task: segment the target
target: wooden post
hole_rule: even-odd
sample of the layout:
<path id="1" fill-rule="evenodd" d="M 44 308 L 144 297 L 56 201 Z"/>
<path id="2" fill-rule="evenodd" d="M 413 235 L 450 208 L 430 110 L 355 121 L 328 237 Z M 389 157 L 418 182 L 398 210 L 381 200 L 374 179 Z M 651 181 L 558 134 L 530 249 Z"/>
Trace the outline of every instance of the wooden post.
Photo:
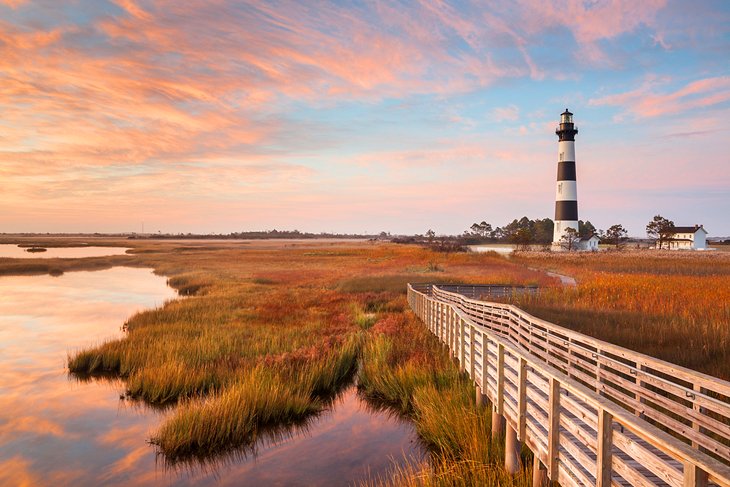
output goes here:
<path id="1" fill-rule="evenodd" d="M 534 456 L 533 463 L 533 468 L 532 487 L 548 487 L 549 483 L 546 466 L 541 462 L 537 456 Z"/>
<path id="2" fill-rule="evenodd" d="M 439 332 L 438 319 L 438 305 L 435 301 L 431 301 L 431 319 L 433 323 L 434 327 L 434 332 L 437 338 L 440 338 Z"/>
<path id="3" fill-rule="evenodd" d="M 446 342 L 447 337 L 446 320 L 444 307 L 443 303 L 439 303 L 439 317 L 441 329 L 441 335 L 440 340 L 443 346 L 447 346 L 447 340 Z"/>
<path id="4" fill-rule="evenodd" d="M 548 436 L 548 462 L 547 467 L 549 479 L 554 482 L 557 481 L 558 472 L 560 424 L 560 383 L 557 379 L 550 377 L 549 389 Z"/>
<path id="5" fill-rule="evenodd" d="M 517 437 L 517 433 L 511 425 L 507 425 L 506 429 L 505 448 L 505 469 L 509 474 L 514 475 L 520 471 L 520 459 L 521 445 Z"/>
<path id="6" fill-rule="evenodd" d="M 481 351 L 481 372 L 480 383 L 483 394 L 487 395 L 488 379 L 487 360 L 488 344 L 484 333 L 480 331 Z"/>
<path id="7" fill-rule="evenodd" d="M 595 355 L 596 355 L 596 367 L 595 372 L 596 376 L 595 391 L 598 395 L 604 395 L 601 391 L 601 387 L 600 385 L 602 381 L 601 380 L 600 374 L 601 366 L 599 360 L 600 350 L 597 348 Z"/>
<path id="8" fill-rule="evenodd" d="M 517 431 L 519 440 L 523 442 L 525 441 L 526 426 L 526 416 L 527 418 L 526 409 L 527 402 L 526 391 L 526 384 L 527 362 L 523 357 L 519 357 L 518 376 L 518 427 Z"/>
<path id="9" fill-rule="evenodd" d="M 639 388 L 639 404 L 646 404 L 646 400 L 641 393 L 642 389 L 646 387 L 646 383 L 640 380 L 638 380 L 638 376 L 644 371 L 645 367 L 642 365 L 637 364 L 637 377 Z M 645 419 L 645 414 L 640 410 L 638 415 L 641 419 Z M 646 406 L 641 406 L 644 407 Z"/>
<path id="10" fill-rule="evenodd" d="M 702 470 L 697 466 L 688 462 L 684 462 L 684 470 L 683 487 L 707 487 L 708 483 L 708 477 L 707 473 Z"/>
<path id="11" fill-rule="evenodd" d="M 695 392 L 695 397 L 692 398 L 693 408 L 698 414 L 705 414 L 705 410 L 697 403 L 696 399 L 696 395 L 705 393 L 705 389 L 697 384 L 693 384 L 693 389 Z M 693 420 L 692 425 L 694 430 L 701 434 L 706 434 L 705 428 L 702 428 L 699 423 Z M 699 445 L 696 441 L 692 441 L 692 447 L 697 448 L 702 452 L 706 452 L 707 450 Z"/>
<path id="12" fill-rule="evenodd" d="M 446 311 L 447 319 L 447 345 L 449 352 L 450 357 L 454 358 L 454 351 L 453 342 L 454 338 L 453 321 L 453 317 L 451 312 L 451 308 L 446 304 L 444 306 Z"/>
<path id="13" fill-rule="evenodd" d="M 454 311 L 452 306 L 450 310 L 452 317 L 452 357 L 458 361 L 459 355 L 459 339 L 460 335 L 458 330 L 460 322 L 460 320 Z"/>
<path id="14" fill-rule="evenodd" d="M 460 372 L 464 372 L 466 367 L 465 361 L 466 355 L 466 345 L 465 336 L 466 338 L 465 327 L 466 323 L 460 318 L 458 318 L 459 330 L 460 345 L 459 352 L 459 366 Z"/>
<path id="15" fill-rule="evenodd" d="M 449 308 L 451 317 L 452 334 L 452 338 L 451 347 L 452 352 L 451 356 L 458 361 L 459 353 L 459 348 L 458 340 L 459 342 L 458 325 L 459 320 L 453 308 Z"/>
<path id="16" fill-rule="evenodd" d="M 599 409 L 598 414 L 597 437 L 597 459 L 596 463 L 597 469 L 596 476 L 596 487 L 610 487 L 612 476 L 612 443 L 613 437 L 612 418 L 611 414 L 603 409 Z"/>
<path id="17" fill-rule="evenodd" d="M 479 407 L 484 407 L 486 404 L 486 396 L 482 393 L 482 389 L 480 385 L 476 384 L 476 406 Z"/>
<path id="18" fill-rule="evenodd" d="M 424 319 L 430 331 L 433 332 L 433 324 L 431 318 L 431 300 L 427 298 L 425 300 L 425 317 Z"/>
<path id="19" fill-rule="evenodd" d="M 504 431 L 506 424 L 504 416 L 504 347 L 502 344 L 498 344 L 497 362 L 496 367 L 497 371 L 496 386 L 496 396 L 494 399 L 494 406 L 492 416 L 492 439 L 496 439 L 504 435 Z"/>
<path id="20" fill-rule="evenodd" d="M 476 342 L 476 332 L 475 327 L 470 325 L 469 328 L 469 332 L 470 350 L 469 357 L 470 367 L 469 374 L 472 380 L 472 381 L 476 382 L 475 354 Z"/>
<path id="21" fill-rule="evenodd" d="M 496 397 L 496 403 L 497 412 L 500 416 L 504 414 L 504 345 L 498 343 L 497 360 L 496 368 L 497 370 Z"/>
<path id="22" fill-rule="evenodd" d="M 449 344 L 449 327 L 448 308 L 445 303 L 441 303 L 442 312 L 443 320 L 443 331 L 444 335 L 443 340 L 444 345 L 448 348 Z"/>
<path id="23" fill-rule="evenodd" d="M 491 436 L 493 441 L 497 441 L 504 436 L 504 431 L 506 426 L 506 422 L 504 416 L 497 412 L 497 407 L 494 403 L 492 412 L 491 431 Z"/>

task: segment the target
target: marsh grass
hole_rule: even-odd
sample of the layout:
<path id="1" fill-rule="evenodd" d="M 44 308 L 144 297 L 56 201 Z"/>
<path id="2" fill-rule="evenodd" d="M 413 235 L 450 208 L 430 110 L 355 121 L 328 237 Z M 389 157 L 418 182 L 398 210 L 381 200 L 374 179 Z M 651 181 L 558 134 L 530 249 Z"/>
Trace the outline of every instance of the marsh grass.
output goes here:
<path id="1" fill-rule="evenodd" d="M 167 411 L 151 439 L 167 463 L 187 465 L 248 451 L 265 435 L 303 424 L 327 406 L 328 398 L 349 382 L 358 362 L 362 364 L 361 390 L 378 403 L 412 418 L 435 452 L 436 478 L 449 478 L 448 468 L 465 478 L 483 479 L 496 463 L 484 456 L 500 449 L 474 445 L 468 437 L 437 440 L 444 432 L 436 428 L 437 408 L 460 417 L 443 420 L 461 432 L 472 426 L 479 432 L 488 422 L 488 411 L 477 411 L 467 401 L 474 391 L 411 313 L 404 297 L 407 281 L 474 282 L 552 283 L 552 279 L 496 256 L 473 254 L 442 254 L 411 246 L 315 243 L 298 246 L 284 242 L 243 247 L 240 243 L 190 244 L 191 250 L 173 242 L 139 241 L 108 242 L 133 247 L 132 256 L 57 260 L 43 263 L 0 261 L 0 274 L 102 269 L 117 265 L 152 267 L 186 298 L 167 302 L 162 307 L 137 314 L 124 323 L 125 337 L 68 354 L 68 370 L 79 379 L 110 377 L 125 381 L 127 402 L 143 401 Z M 427 395 L 443 392 L 444 404 L 428 400 Z"/>
<path id="2" fill-rule="evenodd" d="M 69 370 L 79 378 L 113 377 L 124 380 L 129 398 L 167 407 L 167 414 L 152 438 L 166 460 L 177 464 L 244 451 L 269 432 L 303 423 L 325 407 L 329 396 L 347 384 L 358 360 L 362 363 L 358 387 L 369 399 L 410 418 L 432 451 L 429 462 L 396 468 L 390 478 L 376 479 L 366 485 L 527 485 L 529 469 L 513 479 L 501 469 L 503 447 L 489 442 L 489 411 L 473 406 L 473 389 L 438 343 L 408 309 L 404 294 L 407 282 L 538 284 L 544 288 L 539 296 L 518 303 L 533 314 L 611 342 L 725 378 L 730 378 L 730 255 L 723 253 L 603 253 L 587 255 L 554 255 L 521 253 L 508 260 L 494 253 L 442 254 L 410 246 L 314 243 L 297 247 L 284 242 L 243 247 L 240 243 L 192 244 L 184 249 L 177 242 L 107 241 L 108 246 L 133 246 L 131 255 L 76 259 L 0 259 L 0 274 L 34 274 L 103 269 L 117 265 L 152 267 L 186 298 L 135 315 L 125 324 L 126 336 L 68 355 Z M 559 287 L 553 279 L 525 267 L 536 267 L 577 277 L 579 286 L 572 289 Z"/>
<path id="3" fill-rule="evenodd" d="M 524 254 L 514 259 L 530 265 L 555 270 L 576 277 L 580 285 L 573 288 L 553 288 L 545 290 L 537 296 L 523 296 L 516 304 L 535 316 L 615 344 L 730 381 L 730 255 L 724 253 L 672 252 L 646 252 L 639 252 L 541 256 Z"/>
<path id="4" fill-rule="evenodd" d="M 372 479 L 361 484 L 367 486 L 528 485 L 531 475 L 528 468 L 513 478 L 502 469 L 504 450 L 500 444 L 491 442 L 491 413 L 489 409 L 476 407 L 474 399 L 474 387 L 466 375 L 460 373 L 444 349 L 411 313 L 405 314 L 382 314 L 380 321 L 369 330 L 370 337 L 363 349 L 363 365 L 360 372 L 360 390 L 370 399 L 390 406 L 413 420 L 420 437 L 430 448 L 430 462 L 395 467 L 388 477 Z"/>
<path id="5" fill-rule="evenodd" d="M 352 375 L 358 357 L 359 337 L 355 336 L 336 350 L 332 350 L 324 357 L 301 366 L 289 366 L 273 368 L 260 365 L 244 372 L 224 390 L 201 401 L 187 401 L 180 405 L 153 437 L 151 442 L 159 447 L 169 461 L 173 461 L 194 455 L 207 456 L 218 451 L 255 443 L 262 431 L 269 427 L 295 425 L 324 407 L 323 397 L 330 395 Z"/>

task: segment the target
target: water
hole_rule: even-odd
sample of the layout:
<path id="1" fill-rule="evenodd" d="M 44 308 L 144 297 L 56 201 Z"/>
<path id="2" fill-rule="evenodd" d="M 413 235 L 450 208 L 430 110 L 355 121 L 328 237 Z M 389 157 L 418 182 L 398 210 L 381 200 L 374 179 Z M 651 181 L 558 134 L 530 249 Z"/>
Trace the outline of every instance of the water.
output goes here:
<path id="1" fill-rule="evenodd" d="M 474 252 L 488 252 L 492 251 L 497 253 L 501 255 L 507 255 L 511 254 L 514 249 L 514 245 L 473 245 L 468 248 Z"/>
<path id="2" fill-rule="evenodd" d="M 168 413 L 120 398 L 125 384 L 116 380 L 77 381 L 67 375 L 65 367 L 66 353 L 122 334 L 121 325 L 134 312 L 159 305 L 176 296 L 163 279 L 147 270 L 118 267 L 103 271 L 67 273 L 59 277 L 44 276 L 0 277 L 0 485 L 221 485 L 343 485 L 381 473 L 406 456 L 418 460 L 425 455 L 410 424 L 388 414 L 370 409 L 351 386 L 334 401 L 330 409 L 306 425 L 267 439 L 248 452 L 235 452 L 208 463 L 185 467 L 168 468 L 146 441 Z"/>
<path id="3" fill-rule="evenodd" d="M 23 248 L 19 247 L 15 244 L 0 244 L 0 258 L 24 258 L 28 259 L 47 258 L 74 258 L 95 257 L 121 255 L 126 255 L 127 248 L 115 247 L 85 246 L 83 247 L 42 247 L 48 249 L 44 252 L 27 252 L 27 248 Z"/>

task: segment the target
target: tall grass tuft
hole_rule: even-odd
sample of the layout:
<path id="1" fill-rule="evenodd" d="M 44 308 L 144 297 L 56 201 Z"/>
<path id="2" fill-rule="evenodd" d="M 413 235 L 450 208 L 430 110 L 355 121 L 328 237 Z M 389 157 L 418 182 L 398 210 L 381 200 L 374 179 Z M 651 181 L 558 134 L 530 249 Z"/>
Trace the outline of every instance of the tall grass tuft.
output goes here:
<path id="1" fill-rule="evenodd" d="M 328 350 L 320 360 L 299 364 L 293 362 L 276 368 L 260 365 L 243 373 L 240 377 L 221 392 L 201 400 L 190 400 L 180 405 L 154 436 L 151 441 L 159 447 L 169 461 L 173 461 L 194 454 L 203 456 L 224 450 L 250 444 L 256 440 L 261 430 L 267 427 L 295 424 L 323 408 L 322 396 L 334 393 L 352 374 L 356 366 L 361 337 L 354 336 L 339 347 Z"/>
<path id="2" fill-rule="evenodd" d="M 386 314 L 370 331 L 370 339 L 363 348 L 363 363 L 360 373 L 360 389 L 370 398 L 389 405 L 413 420 L 420 438 L 428 445 L 431 452 L 430 462 L 397 468 L 387 477 L 369 480 L 361 485 L 376 486 L 528 485 L 531 475 L 528 468 L 513 478 L 501 468 L 504 453 L 503 446 L 491 442 L 491 414 L 489 408 L 479 408 L 475 405 L 473 385 L 468 377 L 460 373 L 448 354 L 415 316 L 410 314 Z"/>

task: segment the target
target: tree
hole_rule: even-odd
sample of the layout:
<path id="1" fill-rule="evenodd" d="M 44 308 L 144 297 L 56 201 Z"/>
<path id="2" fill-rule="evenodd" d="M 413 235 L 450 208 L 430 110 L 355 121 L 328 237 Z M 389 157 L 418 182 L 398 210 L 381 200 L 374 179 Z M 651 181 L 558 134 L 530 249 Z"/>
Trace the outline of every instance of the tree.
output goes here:
<path id="1" fill-rule="evenodd" d="M 435 233 L 432 229 L 429 229 L 425 234 L 429 242 L 433 242 L 434 239 L 436 234 Z"/>
<path id="2" fill-rule="evenodd" d="M 579 227 L 578 232 L 581 239 L 587 239 L 598 232 L 595 227 L 590 221 L 583 222 L 582 220 L 579 220 Z"/>
<path id="3" fill-rule="evenodd" d="M 491 224 L 484 221 L 480 223 L 476 223 L 472 224 L 470 228 L 472 232 L 472 234 L 483 238 L 489 237 L 493 230 Z"/>
<path id="4" fill-rule="evenodd" d="M 543 245 L 549 245 L 552 241 L 553 238 L 554 224 L 553 220 L 549 218 L 539 219 L 534 220 L 534 239 L 535 243 Z"/>
<path id="5" fill-rule="evenodd" d="M 627 230 L 620 224 L 615 224 L 610 227 L 602 234 L 601 238 L 605 243 L 610 245 L 614 245 L 617 250 L 622 249 L 625 245 L 628 239 Z"/>
<path id="6" fill-rule="evenodd" d="M 525 227 L 526 228 L 521 228 L 514 232 L 510 237 L 510 242 L 516 245 L 516 250 L 528 250 L 530 245 L 533 241 L 533 234 L 530 229 Z"/>
<path id="7" fill-rule="evenodd" d="M 577 245 L 580 240 L 580 237 L 578 231 L 571 227 L 565 228 L 565 230 L 560 240 L 560 244 L 563 249 L 569 251 L 577 250 Z"/>
<path id="8" fill-rule="evenodd" d="M 656 215 L 649 223 L 646 227 L 647 236 L 655 241 L 655 247 L 661 249 L 668 243 L 675 231 L 675 226 L 674 222 L 659 215 Z"/>
<path id="9" fill-rule="evenodd" d="M 505 238 L 505 234 L 504 230 L 500 227 L 496 227 L 490 234 L 490 238 L 493 240 L 504 240 Z"/>

